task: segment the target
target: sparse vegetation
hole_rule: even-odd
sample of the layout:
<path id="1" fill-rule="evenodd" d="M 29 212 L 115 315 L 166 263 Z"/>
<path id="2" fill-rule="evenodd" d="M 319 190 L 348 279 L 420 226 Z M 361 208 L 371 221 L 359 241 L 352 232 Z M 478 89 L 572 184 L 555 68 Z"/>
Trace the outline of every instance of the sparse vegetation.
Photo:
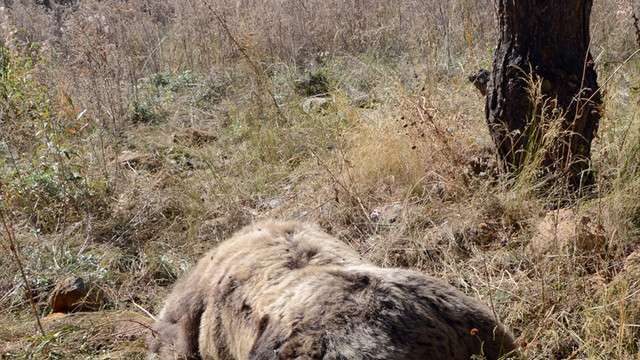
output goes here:
<path id="1" fill-rule="evenodd" d="M 37 332 L 26 288 L 3 233 L 0 273 L 0 355 L 1 359 L 146 359 L 144 339 L 139 336 L 175 280 L 208 249 L 254 219 L 273 217 L 312 220 L 381 266 L 410 267 L 441 278 L 490 305 L 517 336 L 526 359 L 636 359 L 640 353 L 640 201 L 640 60 L 632 12 L 637 2 L 597 1 L 592 12 L 592 47 L 605 107 L 592 155 L 597 187 L 588 197 L 557 196 L 538 189 L 556 185 L 536 175 L 535 159 L 514 179 L 503 179 L 484 119 L 484 101 L 467 79 L 468 74 L 491 63 L 494 37 L 491 1 L 269 1 L 96 1 L 13 1 L 0 11 L 0 208 L 14 237 L 46 335 Z M 107 296 L 103 311 L 51 317 L 50 295 L 57 281 L 70 275 L 90 278 Z M 559 207 L 570 210 L 570 235 L 549 212 Z M 304 106 L 307 97 L 322 98 L 315 106 Z M 587 252 L 583 236 L 595 236 Z M 533 145 L 541 155 L 545 139 Z M 539 237 L 545 227 L 551 235 Z"/>

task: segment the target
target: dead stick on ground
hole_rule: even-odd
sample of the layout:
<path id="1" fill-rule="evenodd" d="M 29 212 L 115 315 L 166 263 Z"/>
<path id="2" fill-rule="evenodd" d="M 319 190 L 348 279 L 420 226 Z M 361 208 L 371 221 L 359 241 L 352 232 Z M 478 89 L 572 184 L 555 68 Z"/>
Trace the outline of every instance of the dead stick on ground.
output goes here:
<path id="1" fill-rule="evenodd" d="M 46 335 L 41 323 L 40 318 L 35 303 L 32 292 L 31 287 L 27 279 L 17 248 L 13 233 L 9 227 L 6 220 L 4 215 L 4 211 L 0 210 L 0 215 L 7 237 L 9 241 L 9 252 L 12 259 L 17 265 L 20 271 L 22 279 L 25 285 L 28 294 L 31 307 L 37 322 L 37 325 L 43 337 Z"/>

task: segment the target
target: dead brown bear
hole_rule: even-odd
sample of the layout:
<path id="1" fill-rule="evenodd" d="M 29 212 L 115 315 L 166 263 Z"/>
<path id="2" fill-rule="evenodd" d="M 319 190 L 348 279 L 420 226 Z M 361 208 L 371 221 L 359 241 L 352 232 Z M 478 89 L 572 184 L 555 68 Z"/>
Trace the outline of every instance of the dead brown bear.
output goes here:
<path id="1" fill-rule="evenodd" d="M 294 222 L 269 221 L 247 227 L 206 254 L 189 274 L 179 281 L 168 298 L 152 333 L 150 348 L 164 359 L 268 360 L 273 359 L 323 359 L 468 360 L 473 354 L 482 354 L 489 359 L 495 359 L 518 348 L 512 336 L 488 308 L 440 280 L 409 270 L 379 268 L 365 261 L 350 247 L 311 225 Z"/>

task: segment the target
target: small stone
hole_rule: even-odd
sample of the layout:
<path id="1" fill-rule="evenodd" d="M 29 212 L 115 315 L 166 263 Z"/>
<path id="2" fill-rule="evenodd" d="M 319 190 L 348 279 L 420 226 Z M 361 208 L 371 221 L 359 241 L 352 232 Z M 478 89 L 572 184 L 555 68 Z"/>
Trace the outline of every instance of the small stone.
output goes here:
<path id="1" fill-rule="evenodd" d="M 69 277 L 58 284 L 54 290 L 51 297 L 51 305 L 54 313 L 64 313 L 80 311 L 93 311 L 98 310 L 105 304 L 104 293 L 100 288 L 91 282 L 86 282 L 82 277 Z"/>
<path id="2" fill-rule="evenodd" d="M 303 109 L 307 114 L 311 114 L 313 112 L 321 112 L 329 108 L 331 100 L 326 98 L 320 97 L 311 97 L 313 98 L 308 98 L 304 100 L 303 105 Z"/>

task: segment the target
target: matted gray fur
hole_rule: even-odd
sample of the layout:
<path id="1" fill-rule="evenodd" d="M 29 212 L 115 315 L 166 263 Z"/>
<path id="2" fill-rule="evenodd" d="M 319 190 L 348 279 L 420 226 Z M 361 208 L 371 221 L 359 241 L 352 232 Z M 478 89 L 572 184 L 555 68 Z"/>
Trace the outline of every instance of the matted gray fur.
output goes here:
<path id="1" fill-rule="evenodd" d="M 364 260 L 347 245 L 309 224 L 269 221 L 246 227 L 205 255 L 193 270 L 179 281 L 167 299 L 149 341 L 149 347 L 163 359 L 214 359 L 218 360 L 323 359 L 468 360 L 473 354 L 483 354 L 488 359 L 495 359 L 517 348 L 512 336 L 486 306 L 437 279 L 409 270 L 379 268 Z"/>

